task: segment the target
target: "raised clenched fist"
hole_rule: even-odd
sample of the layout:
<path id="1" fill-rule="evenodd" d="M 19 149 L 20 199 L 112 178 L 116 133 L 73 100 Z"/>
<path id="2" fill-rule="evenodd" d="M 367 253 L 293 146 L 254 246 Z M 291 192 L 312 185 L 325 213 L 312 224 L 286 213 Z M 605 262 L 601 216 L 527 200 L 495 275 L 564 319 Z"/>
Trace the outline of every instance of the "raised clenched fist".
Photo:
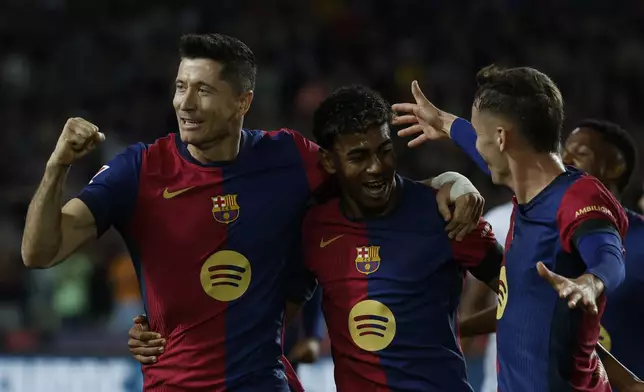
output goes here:
<path id="1" fill-rule="evenodd" d="M 52 164 L 68 166 L 75 161 L 91 152 L 101 142 L 105 140 L 105 135 L 99 131 L 98 127 L 88 121 L 78 117 L 68 119 L 64 127 L 49 161 Z"/>

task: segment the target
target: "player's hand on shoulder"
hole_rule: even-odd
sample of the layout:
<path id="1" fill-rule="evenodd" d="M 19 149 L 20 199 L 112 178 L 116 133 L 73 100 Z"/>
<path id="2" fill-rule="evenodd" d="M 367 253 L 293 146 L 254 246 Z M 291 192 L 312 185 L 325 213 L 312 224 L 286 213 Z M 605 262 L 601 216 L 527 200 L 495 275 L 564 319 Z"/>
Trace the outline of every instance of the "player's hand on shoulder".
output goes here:
<path id="1" fill-rule="evenodd" d="M 429 183 L 430 186 L 438 191 L 436 196 L 439 210 L 444 219 L 448 222 L 446 229 L 450 238 L 460 241 L 469 233 L 477 228 L 484 209 L 485 200 L 467 177 L 455 172 L 446 172 L 432 179 Z M 454 206 L 453 212 L 451 206 Z"/>
<path id="2" fill-rule="evenodd" d="M 407 125 L 407 128 L 398 131 L 398 135 L 402 137 L 417 136 L 408 143 L 408 147 L 415 147 L 420 145 L 429 140 L 435 140 L 448 137 L 451 126 L 457 117 L 439 109 L 428 100 L 420 88 L 417 81 L 412 81 L 411 90 L 416 103 L 398 103 L 393 105 L 393 110 L 401 115 L 395 117 L 392 123 L 395 125 Z"/>
<path id="3" fill-rule="evenodd" d="M 98 144 L 105 140 L 105 135 L 99 131 L 99 127 L 84 119 L 79 117 L 75 117 L 67 120 L 55 147 L 54 151 L 49 159 L 49 163 L 55 165 L 68 166 L 77 160 L 95 149 Z"/>
<path id="4" fill-rule="evenodd" d="M 543 262 L 537 262 L 537 270 L 540 276 L 549 282 L 554 289 L 559 293 L 559 297 L 563 299 L 567 299 L 569 308 L 581 308 L 585 311 L 592 314 L 598 314 L 598 309 L 596 299 L 600 296 L 603 291 L 603 283 L 597 278 L 590 274 L 584 274 L 578 278 L 574 279 L 570 279 L 557 274 L 549 270 Z"/>
<path id="5" fill-rule="evenodd" d="M 163 352 L 166 341 L 160 334 L 150 331 L 146 315 L 139 315 L 133 320 L 134 324 L 133 326 L 129 331 L 129 338 L 128 342 L 129 350 L 135 360 L 143 364 L 151 364 L 157 362 L 157 356 Z"/>
<path id="6" fill-rule="evenodd" d="M 294 362 L 305 363 L 309 364 L 314 363 L 318 360 L 320 352 L 320 343 L 318 339 L 314 338 L 299 340 L 293 347 L 290 352 L 288 356 L 289 361 Z"/>

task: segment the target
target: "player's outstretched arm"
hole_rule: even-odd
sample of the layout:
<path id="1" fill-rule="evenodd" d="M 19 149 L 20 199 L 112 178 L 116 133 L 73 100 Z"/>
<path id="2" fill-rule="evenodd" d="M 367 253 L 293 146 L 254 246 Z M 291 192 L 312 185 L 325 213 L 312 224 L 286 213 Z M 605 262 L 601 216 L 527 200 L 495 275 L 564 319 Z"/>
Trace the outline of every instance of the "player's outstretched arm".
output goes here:
<path id="1" fill-rule="evenodd" d="M 21 249 L 24 264 L 31 268 L 48 268 L 63 260 L 90 239 L 97 234 L 93 216 L 85 204 L 77 199 L 71 200 L 61 209 L 63 188 L 68 170 L 72 163 L 94 149 L 105 137 L 94 124 L 80 118 L 70 118 L 65 125 L 54 150 L 47 164 L 44 176 L 28 208 Z"/>
<path id="2" fill-rule="evenodd" d="M 600 344 L 598 342 L 596 349 L 596 351 L 602 362 L 606 371 L 611 386 L 620 391 L 621 392 L 640 392 L 644 391 L 644 383 L 640 380 L 614 357 Z"/>
<path id="3" fill-rule="evenodd" d="M 150 331 L 148 321 L 146 315 L 139 315 L 133 319 L 134 326 L 129 331 L 129 337 L 128 344 L 129 350 L 135 360 L 143 364 L 151 364 L 157 362 L 157 356 L 164 352 L 166 341 L 160 334 Z"/>
<path id="4" fill-rule="evenodd" d="M 399 103 L 393 105 L 393 110 L 403 115 L 395 117 L 393 121 L 393 125 L 408 125 L 408 127 L 399 131 L 398 135 L 402 137 L 417 136 L 407 144 L 412 148 L 420 145 L 430 140 L 435 140 L 450 137 L 455 144 L 465 151 L 481 170 L 490 175 L 488 166 L 476 149 L 476 132 L 469 122 L 450 113 L 440 110 L 429 101 L 419 87 L 418 82 L 413 81 L 411 89 L 416 103 Z"/>

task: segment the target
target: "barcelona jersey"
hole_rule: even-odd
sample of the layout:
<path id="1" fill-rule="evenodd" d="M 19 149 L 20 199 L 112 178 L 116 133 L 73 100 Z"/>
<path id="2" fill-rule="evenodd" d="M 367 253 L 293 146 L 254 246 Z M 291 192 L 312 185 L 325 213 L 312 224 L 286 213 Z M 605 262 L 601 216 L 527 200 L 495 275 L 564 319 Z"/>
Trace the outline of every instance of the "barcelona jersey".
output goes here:
<path id="1" fill-rule="evenodd" d="M 242 130 L 239 154 L 235 160 L 204 165 L 193 159 L 177 134 L 171 134 L 150 145 L 138 144 L 131 146 L 104 166 L 79 196 L 94 215 L 99 236 L 113 224 L 125 240 L 138 274 L 150 328 L 167 338 L 167 344 L 157 363 L 143 366 L 145 391 L 288 391 L 280 343 L 285 299 L 303 303 L 307 294 L 291 290 L 285 275 L 291 264 L 302 261 L 294 256 L 292 250 L 300 242 L 300 224 L 312 191 L 324 178 L 317 165 L 317 146 L 289 130 L 270 132 Z"/>
<path id="2" fill-rule="evenodd" d="M 465 362 L 458 343 L 457 328 L 457 310 L 466 268 L 483 281 L 494 281 L 498 274 L 503 254 L 488 224 L 484 221 L 461 242 L 450 241 L 444 229 L 445 223 L 438 210 L 434 190 L 421 183 L 397 177 L 397 201 L 395 209 L 389 215 L 361 221 L 350 220 L 342 214 L 339 200 L 335 199 L 310 209 L 305 218 L 303 240 L 306 265 L 319 282 L 323 297 L 323 310 L 330 337 L 335 368 L 335 382 L 339 392 L 431 391 L 472 392 L 467 380 Z"/>
<path id="3" fill-rule="evenodd" d="M 629 226 L 624 243 L 626 276 L 624 282 L 607 297 L 606 309 L 602 318 L 602 325 L 600 337 L 600 342 L 609 351 L 625 366 L 641 379 L 644 379 L 644 339 L 642 335 L 644 331 L 644 218 L 632 211 L 626 210 Z"/>
<path id="4" fill-rule="evenodd" d="M 600 330 L 600 321 L 606 302 L 605 295 L 598 299 L 599 314 L 593 315 L 580 309 L 569 309 L 567 299 L 560 299 L 558 293 L 537 272 L 536 265 L 540 260 L 553 272 L 566 277 L 575 278 L 585 273 L 587 267 L 571 241 L 590 221 L 603 222 L 617 228 L 623 236 L 628 226 L 624 211 L 609 191 L 596 179 L 572 168 L 569 168 L 527 204 L 515 204 L 509 233 L 506 242 L 506 255 L 500 276 L 497 334 L 498 387 L 500 392 L 529 391 L 582 391 L 605 392 L 611 391 L 605 372 L 595 352 Z"/>

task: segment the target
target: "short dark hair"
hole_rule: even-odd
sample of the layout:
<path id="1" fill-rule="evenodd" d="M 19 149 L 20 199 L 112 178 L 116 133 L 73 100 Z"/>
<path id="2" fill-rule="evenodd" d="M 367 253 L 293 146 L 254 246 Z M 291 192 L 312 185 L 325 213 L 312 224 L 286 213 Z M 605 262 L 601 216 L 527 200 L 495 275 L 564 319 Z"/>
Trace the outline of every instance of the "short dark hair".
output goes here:
<path id="1" fill-rule="evenodd" d="M 502 69 L 494 65 L 490 65 L 480 70 L 476 78 L 478 86 L 473 105 L 480 111 L 489 111 L 502 116 L 513 122 L 522 136 L 535 151 L 542 153 L 551 153 L 559 151 L 561 144 L 561 137 L 564 114 L 562 96 L 557 86 L 547 75 L 533 68 L 523 67 Z"/>
<path id="2" fill-rule="evenodd" d="M 628 132 L 617 124 L 609 121 L 593 119 L 585 119 L 578 124 L 576 128 L 589 128 L 601 134 L 604 141 L 612 145 L 620 151 L 624 158 L 626 167 L 618 181 L 618 186 L 620 193 L 628 186 L 638 161 L 638 155 L 635 141 Z"/>
<path id="3" fill-rule="evenodd" d="M 366 133 L 372 127 L 391 123 L 393 116 L 393 111 L 390 104 L 378 93 L 362 85 L 343 86 L 336 90 L 322 102 L 314 112 L 313 121 L 313 133 L 318 144 L 323 148 L 328 149 L 332 148 L 337 135 L 346 134 Z"/>
<path id="4" fill-rule="evenodd" d="M 230 83 L 238 93 L 253 90 L 255 86 L 256 74 L 257 69 L 254 55 L 251 49 L 239 39 L 221 34 L 211 33 L 209 34 L 188 34 L 181 37 L 179 52 L 181 58 L 188 58 L 190 59 L 201 58 L 211 59 L 222 64 L 222 69 L 220 73 L 220 78 Z"/>

